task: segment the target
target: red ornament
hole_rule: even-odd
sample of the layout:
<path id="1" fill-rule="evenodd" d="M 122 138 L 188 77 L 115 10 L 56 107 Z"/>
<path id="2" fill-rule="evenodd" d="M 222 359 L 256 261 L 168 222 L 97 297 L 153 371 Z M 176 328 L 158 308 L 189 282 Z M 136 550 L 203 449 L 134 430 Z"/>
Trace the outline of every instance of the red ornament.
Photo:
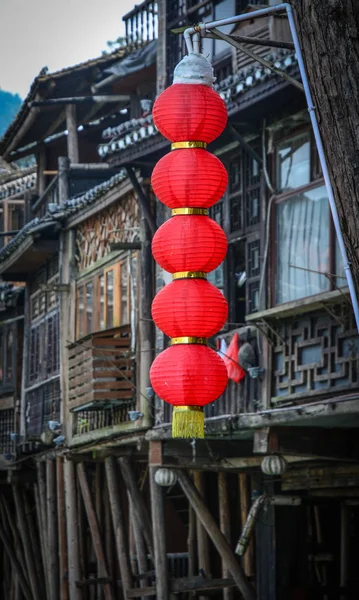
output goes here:
<path id="1" fill-rule="evenodd" d="M 214 155 L 203 149 L 195 148 L 196 149 L 175 150 L 161 158 L 153 170 L 151 182 L 155 195 L 167 206 L 171 208 L 189 207 L 196 207 L 209 208 L 223 196 L 228 183 L 228 174 L 222 162 Z"/>
<path id="2" fill-rule="evenodd" d="M 171 338 L 186 336 L 207 338 L 212 336 L 223 327 L 228 315 L 228 308 L 227 301 L 219 290 L 205 279 L 179 279 L 165 286 L 156 296 L 152 305 L 152 316 L 158 328 Z"/>
<path id="3" fill-rule="evenodd" d="M 239 336 L 237 332 L 236 332 L 233 337 L 227 350 L 225 356 L 222 357 L 227 369 L 229 379 L 230 379 L 238 383 L 246 376 L 246 372 L 240 365 L 238 361 L 239 347 Z"/>
<path id="4" fill-rule="evenodd" d="M 159 95 L 153 107 L 153 119 L 156 126 L 163 136 L 172 142 L 189 141 L 200 141 L 209 143 L 218 137 L 225 128 L 227 121 L 227 111 L 226 106 L 220 95 L 207 85 L 182 84 L 178 83 L 172 85 Z"/>
<path id="5" fill-rule="evenodd" d="M 151 384 L 157 395 L 162 399 L 176 406 L 204 406 L 218 398 L 225 390 L 228 380 L 227 370 L 223 361 L 216 352 L 205 345 L 185 344 L 171 346 L 158 355 L 152 365 L 150 371 Z"/>
<path id="6" fill-rule="evenodd" d="M 157 231 L 152 242 L 152 253 L 157 263 L 165 270 L 171 273 L 183 271 L 202 271 L 207 273 L 217 268 L 225 257 L 228 245 L 226 237 L 220 226 L 212 219 L 206 216 L 192 215 L 174 216 L 164 223 Z"/>

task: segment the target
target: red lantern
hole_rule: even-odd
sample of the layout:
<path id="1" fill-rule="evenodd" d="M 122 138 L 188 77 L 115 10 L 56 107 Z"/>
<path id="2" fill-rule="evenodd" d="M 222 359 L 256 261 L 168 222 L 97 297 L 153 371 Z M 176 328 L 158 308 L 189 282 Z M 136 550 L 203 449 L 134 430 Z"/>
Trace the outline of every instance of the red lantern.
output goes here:
<path id="1" fill-rule="evenodd" d="M 182 344 L 169 347 L 157 356 L 151 367 L 150 374 L 151 384 L 157 395 L 174 406 L 173 427 L 173 436 L 178 437 L 203 437 L 204 425 L 204 415 L 201 408 L 219 397 L 225 390 L 228 380 L 227 370 L 223 361 L 216 352 L 205 345 L 195 344 Z"/>
<path id="2" fill-rule="evenodd" d="M 151 181 L 154 192 L 159 199 L 170 208 L 187 207 L 198 207 L 209 208 L 223 196 L 228 183 L 228 174 L 222 162 L 215 156 L 206 150 L 198 148 L 173 151 L 163 157 L 154 168 Z"/>
<path id="3" fill-rule="evenodd" d="M 163 135 L 172 142 L 191 141 L 200 141 L 208 143 L 217 138 L 225 128 L 227 121 L 227 112 L 225 104 L 219 95 L 210 87 L 206 85 L 181 84 L 177 83 L 172 85 L 159 95 L 153 107 L 153 119 L 156 126 Z"/>
<path id="4" fill-rule="evenodd" d="M 158 328 L 171 338 L 186 336 L 209 338 L 222 328 L 228 316 L 228 310 L 227 301 L 219 290 L 205 279 L 178 279 L 167 285 L 158 293 L 152 304 L 152 316 Z"/>
<path id="5" fill-rule="evenodd" d="M 209 272 L 218 267 L 225 257 L 228 245 L 226 237 L 220 226 L 210 217 L 196 215 L 184 215 L 174 217 L 164 223 L 157 231 L 152 242 L 152 250 L 154 258 L 162 268 L 171 273 L 183 271 L 198 271 Z"/>

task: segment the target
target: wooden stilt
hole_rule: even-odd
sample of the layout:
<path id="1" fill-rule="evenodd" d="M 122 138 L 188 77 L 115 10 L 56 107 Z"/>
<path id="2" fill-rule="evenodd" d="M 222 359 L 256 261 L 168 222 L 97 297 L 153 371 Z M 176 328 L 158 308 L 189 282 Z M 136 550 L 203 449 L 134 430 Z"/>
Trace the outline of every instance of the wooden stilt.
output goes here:
<path id="1" fill-rule="evenodd" d="M 49 580 L 50 572 L 49 574 L 47 559 L 48 561 L 47 548 L 47 538 L 46 534 L 47 528 L 43 521 L 43 514 L 42 514 L 40 497 L 39 489 L 39 485 L 35 483 L 34 487 L 34 491 L 36 510 L 38 528 L 40 540 L 40 546 L 44 575 L 44 579 L 46 595 L 46 599 L 50 598 L 49 597 Z"/>
<path id="2" fill-rule="evenodd" d="M 129 552 L 131 571 L 132 575 L 135 576 L 138 574 L 138 566 L 136 556 L 136 549 L 134 533 L 134 524 L 133 526 L 134 521 L 132 505 L 130 498 L 128 494 L 128 505 L 129 527 Z"/>
<path id="3" fill-rule="evenodd" d="M 148 571 L 148 563 L 145 542 L 142 533 L 141 523 L 139 522 L 136 514 L 134 510 L 131 498 L 129 494 L 129 501 L 132 508 L 131 512 L 132 516 L 134 538 L 137 560 L 137 565 L 138 575 L 142 575 Z M 140 587 L 145 588 L 147 584 L 147 578 L 140 578 Z"/>
<path id="4" fill-rule="evenodd" d="M 209 547 L 209 539 L 206 531 L 197 516 L 196 523 L 197 541 L 198 563 L 198 569 L 204 572 L 205 576 L 209 578 L 211 575 Z M 205 486 L 204 471 L 194 471 L 194 483 L 198 491 L 203 499 L 205 496 Z M 199 596 L 204 600 L 210 600 L 207 595 Z"/>
<path id="5" fill-rule="evenodd" d="M 30 587 L 33 595 L 36 600 L 42 598 L 41 589 L 37 577 L 35 562 L 35 556 L 31 544 L 24 508 L 21 494 L 18 485 L 12 485 L 18 524 L 23 546 L 29 579 Z"/>
<path id="6" fill-rule="evenodd" d="M 104 529 L 105 551 L 105 556 L 108 567 L 109 572 L 109 576 L 114 583 L 114 593 L 116 597 L 117 586 L 116 571 L 117 566 L 114 555 L 115 539 L 113 533 L 112 525 L 112 521 L 109 498 L 109 494 L 107 486 L 105 484 L 104 489 Z"/>
<path id="7" fill-rule="evenodd" d="M 222 559 L 227 565 L 244 599 L 245 600 L 256 600 L 256 595 L 254 590 L 247 581 L 243 572 L 231 548 L 221 532 L 198 491 L 187 474 L 183 471 L 178 471 L 178 479 L 182 489 L 196 513 L 198 519 L 200 520 L 218 551 Z"/>
<path id="8" fill-rule="evenodd" d="M 28 576 L 26 564 L 24 555 L 22 549 L 22 544 L 18 529 L 12 512 L 9 507 L 5 496 L 3 496 L 2 501 L 0 505 L 2 509 L 1 513 L 3 522 L 4 523 L 8 522 L 12 535 L 13 547 L 15 551 L 15 554 L 20 565 L 23 569 L 24 577 L 28 584 Z M 11 536 L 8 532 L 8 530 L 4 530 L 7 536 L 11 540 Z"/>
<path id="9" fill-rule="evenodd" d="M 86 513 L 91 533 L 95 553 L 100 569 L 101 577 L 108 577 L 108 570 L 106 564 L 100 533 L 99 527 L 89 488 L 84 465 L 82 462 L 77 465 L 77 472 L 81 491 L 84 503 Z M 106 600 L 113 600 L 113 595 L 110 583 L 105 583 L 103 586 Z"/>
<path id="10" fill-rule="evenodd" d="M 154 561 L 156 577 L 156 595 L 163 600 L 169 600 L 170 596 L 169 588 L 168 567 L 166 548 L 164 507 L 163 488 L 158 485 L 155 481 L 155 474 L 158 467 L 150 467 L 150 481 L 151 503 L 151 510 L 153 531 L 154 551 Z"/>
<path id="11" fill-rule="evenodd" d="M 28 493 L 22 490 L 22 494 L 24 506 L 28 527 L 33 554 L 37 557 L 41 557 L 41 553 L 37 529 L 33 519 L 33 508 L 30 504 Z M 41 586 L 41 583 L 44 579 L 44 574 L 41 562 L 41 560 L 36 560 L 35 562 L 38 581 Z M 46 595 L 42 593 L 43 597 Z"/>
<path id="12" fill-rule="evenodd" d="M 220 529 L 229 544 L 231 543 L 230 534 L 231 530 L 230 523 L 230 510 L 228 494 L 227 476 L 225 471 L 218 471 L 218 485 L 219 507 L 219 511 Z M 233 600 L 233 591 L 230 587 L 223 589 L 223 600 Z M 230 578 L 230 572 L 226 564 L 222 559 L 222 578 Z"/>
<path id="13" fill-rule="evenodd" d="M 64 481 L 63 462 L 63 458 L 57 455 L 56 460 L 57 495 L 58 532 L 59 554 L 59 571 L 60 593 L 60 600 L 69 600 L 69 596 L 67 570 L 68 559 L 67 548 L 66 517 Z"/>
<path id="14" fill-rule="evenodd" d="M 29 586 L 23 574 L 23 571 L 20 564 L 17 559 L 11 543 L 4 530 L 0 523 L 0 538 L 3 544 L 5 550 L 11 562 L 13 568 L 16 573 L 23 594 L 26 600 L 35 600 L 38 598 L 33 595 Z"/>
<path id="15" fill-rule="evenodd" d="M 67 532 L 68 554 L 68 569 L 69 591 L 69 596 L 71 600 L 81 600 L 81 590 L 77 587 L 76 583 L 80 578 L 79 550 L 77 513 L 76 484 L 75 471 L 73 462 L 65 459 L 64 466 L 65 499 L 66 505 L 66 518 Z"/>
<path id="16" fill-rule="evenodd" d="M 132 582 L 129 557 L 127 547 L 127 542 L 124 522 L 124 518 L 120 495 L 116 470 L 116 463 L 114 457 L 108 457 L 105 461 L 105 465 L 107 484 L 114 532 L 117 552 L 117 556 L 120 572 L 124 599 L 127 600 L 127 590 L 132 587 Z"/>
<path id="17" fill-rule="evenodd" d="M 196 516 L 193 510 L 189 504 L 189 518 L 188 537 L 187 541 L 188 553 L 188 577 L 194 577 L 197 571 L 196 566 L 197 563 L 196 558 Z M 194 593 L 189 592 L 189 598 L 193 598 L 195 597 Z"/>
<path id="18" fill-rule="evenodd" d="M 100 536 L 103 537 L 103 496 L 102 473 L 102 465 L 99 461 L 95 466 L 95 476 L 93 481 L 94 489 L 95 507 L 97 519 L 99 527 Z M 97 600 L 103 600 L 103 588 L 101 584 L 96 585 L 96 596 Z M 100 566 L 98 563 L 97 568 L 97 577 L 100 578 L 101 577 Z"/>
<path id="19" fill-rule="evenodd" d="M 249 498 L 248 481 L 248 476 L 244 473 L 240 473 L 239 476 L 240 507 L 241 513 L 241 518 L 242 530 L 245 525 L 250 508 Z M 247 550 L 243 557 L 243 566 L 244 572 L 247 577 L 252 577 L 254 574 L 254 540 L 253 536 L 252 536 Z"/>
<path id="20" fill-rule="evenodd" d="M 151 557 L 153 557 L 153 540 L 151 523 L 148 510 L 143 497 L 138 486 L 134 471 L 130 459 L 127 457 L 121 457 L 119 461 L 121 472 L 133 504 L 133 508 L 137 521 L 141 524 L 141 528 Z"/>
<path id="21" fill-rule="evenodd" d="M 88 557 L 89 553 L 88 546 L 87 525 L 82 496 L 80 491 L 79 484 L 77 484 L 77 508 L 78 530 L 79 549 L 80 559 L 79 558 L 80 566 L 81 580 L 87 580 L 89 576 L 88 569 Z M 95 596 L 97 591 L 94 586 L 89 587 L 85 585 L 82 589 L 82 600 L 88 600 Z"/>
<path id="22" fill-rule="evenodd" d="M 49 579 L 49 588 L 50 596 L 49 600 L 58 600 L 59 584 L 58 557 L 58 541 L 57 518 L 56 493 L 56 468 L 55 461 L 49 458 L 46 462 L 46 487 L 47 523 L 48 545 L 48 558 L 51 575 Z"/>
<path id="23" fill-rule="evenodd" d="M 37 496 L 39 508 L 39 516 L 41 519 L 41 529 L 43 565 L 45 576 L 45 583 L 47 598 L 50 598 L 50 581 L 51 573 L 49 564 L 48 543 L 47 511 L 46 506 L 46 467 L 44 462 L 37 461 L 36 465 L 37 471 L 37 486 L 38 492 Z"/>

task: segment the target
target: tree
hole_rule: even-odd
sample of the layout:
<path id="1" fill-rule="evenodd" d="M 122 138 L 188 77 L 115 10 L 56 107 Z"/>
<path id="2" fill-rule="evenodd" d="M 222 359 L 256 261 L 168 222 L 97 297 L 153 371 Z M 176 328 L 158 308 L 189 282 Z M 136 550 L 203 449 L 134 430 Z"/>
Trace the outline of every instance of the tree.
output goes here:
<path id="1" fill-rule="evenodd" d="M 319 125 L 344 240 L 352 270 L 357 295 L 359 299 L 359 0 L 290 0 L 296 12 L 297 28 Z"/>

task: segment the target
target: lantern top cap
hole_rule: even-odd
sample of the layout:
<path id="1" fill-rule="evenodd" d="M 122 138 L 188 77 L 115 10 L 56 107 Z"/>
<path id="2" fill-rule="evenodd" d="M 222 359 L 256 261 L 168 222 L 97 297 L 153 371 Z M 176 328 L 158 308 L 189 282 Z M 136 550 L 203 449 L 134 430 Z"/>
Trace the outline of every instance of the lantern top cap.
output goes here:
<path id="1" fill-rule="evenodd" d="M 204 55 L 195 52 L 191 52 L 180 61 L 175 68 L 174 73 L 174 77 L 173 84 L 202 84 L 211 87 L 215 80 L 213 73 L 213 68 L 210 62 L 206 59 Z"/>

